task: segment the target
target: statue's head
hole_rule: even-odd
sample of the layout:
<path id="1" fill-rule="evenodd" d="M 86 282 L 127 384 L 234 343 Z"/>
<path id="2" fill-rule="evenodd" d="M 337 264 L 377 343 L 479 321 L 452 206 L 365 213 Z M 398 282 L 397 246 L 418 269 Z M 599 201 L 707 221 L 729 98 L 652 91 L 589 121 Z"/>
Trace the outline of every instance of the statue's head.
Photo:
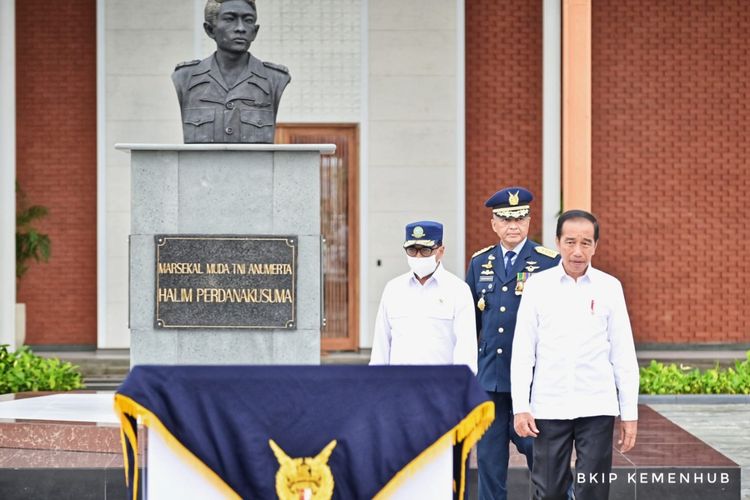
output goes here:
<path id="1" fill-rule="evenodd" d="M 259 28 L 257 21 L 257 10 L 254 0 L 208 0 L 204 10 L 204 29 L 209 37 L 215 40 L 218 50 L 230 52 L 246 52 L 257 35 Z"/>

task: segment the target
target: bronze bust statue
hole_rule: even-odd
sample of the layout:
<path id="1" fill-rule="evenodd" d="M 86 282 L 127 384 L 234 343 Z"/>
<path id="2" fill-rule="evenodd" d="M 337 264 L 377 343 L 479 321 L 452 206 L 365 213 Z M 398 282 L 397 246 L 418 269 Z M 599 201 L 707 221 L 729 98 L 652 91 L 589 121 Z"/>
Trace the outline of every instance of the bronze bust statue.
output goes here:
<path id="1" fill-rule="evenodd" d="M 217 51 L 207 59 L 190 61 L 178 64 L 172 76 L 181 108 L 184 143 L 273 143 L 277 111 L 283 91 L 291 79 L 288 69 L 283 66 L 259 60 L 247 51 L 258 34 L 257 12 L 254 0 L 207 0 L 204 12 L 204 28 L 208 36 L 215 40 Z"/>

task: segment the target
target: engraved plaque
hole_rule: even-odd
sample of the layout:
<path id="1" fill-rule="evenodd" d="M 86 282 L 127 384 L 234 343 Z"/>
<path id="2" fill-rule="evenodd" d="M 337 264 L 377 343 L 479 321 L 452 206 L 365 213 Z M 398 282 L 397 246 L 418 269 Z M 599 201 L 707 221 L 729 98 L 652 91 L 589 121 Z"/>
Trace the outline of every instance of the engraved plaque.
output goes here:
<path id="1" fill-rule="evenodd" d="M 155 235 L 156 257 L 155 328 L 193 328 L 296 329 L 296 278 L 297 236 L 217 235 Z"/>

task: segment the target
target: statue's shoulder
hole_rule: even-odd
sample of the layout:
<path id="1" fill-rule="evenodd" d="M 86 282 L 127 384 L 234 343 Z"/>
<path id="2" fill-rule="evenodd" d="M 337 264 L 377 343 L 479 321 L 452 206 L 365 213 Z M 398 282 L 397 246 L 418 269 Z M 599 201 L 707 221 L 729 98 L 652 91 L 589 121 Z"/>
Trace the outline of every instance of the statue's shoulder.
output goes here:
<path id="1" fill-rule="evenodd" d="M 196 59 L 194 60 L 181 62 L 176 65 L 174 71 L 177 71 L 183 68 L 194 66 L 199 64 L 201 61 L 200 59 Z"/>
<path id="2" fill-rule="evenodd" d="M 289 70 L 286 66 L 270 62 L 264 61 L 261 63 L 266 67 L 283 73 L 288 75 L 289 74 Z"/>

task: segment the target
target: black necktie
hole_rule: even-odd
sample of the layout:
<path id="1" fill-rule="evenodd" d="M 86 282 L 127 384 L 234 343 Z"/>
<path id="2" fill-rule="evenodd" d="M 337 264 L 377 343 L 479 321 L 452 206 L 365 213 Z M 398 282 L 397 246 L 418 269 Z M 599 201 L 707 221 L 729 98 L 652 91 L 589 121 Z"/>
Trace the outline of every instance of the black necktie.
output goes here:
<path id="1" fill-rule="evenodd" d="M 514 251 L 507 251 L 505 257 L 506 257 L 505 268 L 505 274 L 506 278 L 510 277 L 510 273 L 512 266 L 512 258 L 516 255 Z"/>

